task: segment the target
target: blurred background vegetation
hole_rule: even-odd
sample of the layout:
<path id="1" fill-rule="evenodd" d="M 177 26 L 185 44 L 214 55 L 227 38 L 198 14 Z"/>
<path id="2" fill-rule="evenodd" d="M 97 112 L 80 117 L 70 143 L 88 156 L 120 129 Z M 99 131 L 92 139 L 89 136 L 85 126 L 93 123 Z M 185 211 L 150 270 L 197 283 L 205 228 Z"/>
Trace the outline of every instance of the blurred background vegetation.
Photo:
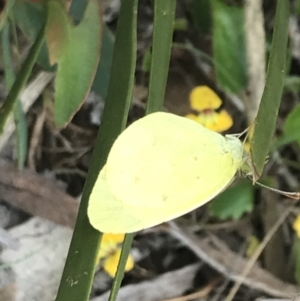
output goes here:
<path id="1" fill-rule="evenodd" d="M 60 286 L 58 300 L 87 300 L 91 286 L 91 300 L 107 300 L 120 255 L 120 244 L 125 236 L 105 236 L 99 251 L 100 234 L 89 226 L 85 210 L 93 183 L 107 156 L 111 143 L 124 127 L 148 113 L 160 109 L 192 119 L 213 130 L 225 134 L 239 133 L 252 125 L 256 117 L 264 89 L 275 23 L 276 0 L 167 0 L 162 4 L 148 0 L 111 0 L 36 1 L 24 0 L 2 1 L 0 20 L 1 37 L 0 84 L 0 97 L 2 104 L 0 115 L 0 150 L 1 154 L 0 183 L 0 300 L 31 300 L 52 301 L 56 297 L 82 196 L 81 208 L 62 283 L 67 283 L 68 287 Z M 293 202 L 268 190 L 253 186 L 249 180 L 240 179 L 208 204 L 173 222 L 137 233 L 134 240 L 118 300 L 164 300 L 184 296 L 181 300 L 255 300 L 259 298 L 292 298 L 298 293 L 300 280 L 300 210 Z M 265 184 L 287 191 L 298 191 L 300 174 L 300 0 L 289 1 L 288 30 L 288 46 L 281 37 L 285 60 L 285 70 L 277 70 L 283 77 L 283 91 L 278 115 L 273 112 L 273 107 L 269 104 L 270 113 L 277 121 L 269 155 L 261 181 Z M 274 84 L 268 88 L 275 91 L 280 100 L 281 86 Z M 164 16 L 170 14 L 167 20 L 154 24 L 154 17 Z M 166 41 L 166 46 L 158 44 L 165 37 Z M 176 4 L 174 17 L 172 13 L 172 4 Z M 168 29 L 172 38 L 168 45 Z M 75 299 L 78 293 L 86 298 Z M 163 64 L 154 65 L 161 58 Z M 249 140 L 244 147 L 249 150 Z M 156 29 L 157 39 L 152 38 Z"/>

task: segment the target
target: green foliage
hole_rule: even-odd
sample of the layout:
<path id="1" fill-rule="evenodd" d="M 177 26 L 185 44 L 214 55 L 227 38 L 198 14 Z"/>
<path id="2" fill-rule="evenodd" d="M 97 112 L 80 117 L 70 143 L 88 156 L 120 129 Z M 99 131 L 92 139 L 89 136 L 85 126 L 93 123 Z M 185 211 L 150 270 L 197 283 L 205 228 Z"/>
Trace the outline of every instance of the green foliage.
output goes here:
<path id="1" fill-rule="evenodd" d="M 209 211 L 211 215 L 219 218 L 224 220 L 229 218 L 238 219 L 244 215 L 244 214 L 253 210 L 254 202 L 254 188 L 250 181 L 243 181 L 232 187 L 226 190 L 215 198 L 209 205 Z"/>
<path id="2" fill-rule="evenodd" d="M 212 0 L 211 3 L 212 7 L 213 23 L 213 56 L 215 64 L 215 68 L 218 84 L 225 90 L 232 93 L 240 92 L 242 89 L 246 87 L 247 81 L 247 63 L 245 47 L 244 20 L 244 12 L 242 7 L 230 6 L 224 3 L 224 1 L 218 0 Z M 224 69 L 226 70 L 227 74 L 224 74 Z M 221 64 L 222 69 L 218 68 Z M 231 81 L 232 77 L 235 81 Z"/>
<path id="3" fill-rule="evenodd" d="M 17 157 L 19 170 L 23 168 L 25 163 L 27 152 L 27 142 L 28 132 L 26 120 L 25 115 L 23 111 L 20 99 L 17 99 L 15 108 L 14 109 L 14 117 L 16 126 L 17 138 Z M 12 62 L 10 52 L 9 29 L 9 24 L 7 23 L 2 32 L 2 42 L 3 56 L 5 75 L 5 79 L 7 90 L 11 88 L 15 80 L 15 76 Z"/>
<path id="4" fill-rule="evenodd" d="M 105 108 L 81 202 L 78 217 L 56 301 L 75 300 L 87 301 L 89 297 L 99 245 L 101 240 L 101 233 L 92 228 L 88 220 L 87 213 L 88 200 L 100 170 L 104 165 L 112 143 L 125 127 L 133 91 L 136 57 L 137 0 L 122 1 L 115 41 L 110 31 L 105 26 L 102 38 L 102 51 L 99 65 L 101 29 L 101 21 L 96 0 L 74 0 L 70 10 L 75 22 L 75 27 L 60 0 L 47 0 L 48 19 L 48 49 L 44 41 L 44 22 L 46 18 L 45 6 L 17 0 L 12 16 L 15 21 L 34 43 L 14 83 L 11 62 L 7 54 L 5 68 L 8 86 L 12 87 L 0 113 L 0 125 L 1 129 L 14 108 L 16 118 L 20 123 L 24 115 L 18 105 L 18 97 L 29 77 L 34 64 L 37 60 L 45 70 L 50 70 L 48 50 L 49 48 L 52 63 L 58 63 L 56 81 L 55 120 L 58 126 L 64 126 L 77 111 L 91 87 L 106 100 Z M 194 24 L 203 32 L 207 33 L 213 28 L 213 60 L 219 85 L 225 90 L 236 93 L 245 88 L 247 79 L 242 8 L 226 5 L 222 0 L 192 0 Z M 274 131 L 281 94 L 283 88 L 286 59 L 288 13 L 288 1 L 278 1 L 273 40 L 268 69 L 267 81 L 261 105 L 256 121 L 251 148 L 252 155 L 258 177 L 261 173 Z M 153 48 L 146 53 L 143 68 L 150 73 L 150 80 L 147 105 L 147 113 L 158 111 L 162 109 L 169 66 L 176 0 L 154 0 L 154 11 Z M 209 206 L 210 213 L 222 219 L 232 218 L 237 219 L 253 208 L 254 189 L 251 183 L 245 181 L 227 190 L 217 197 Z M 133 238 L 133 233 L 125 237 L 119 266 L 110 297 L 110 301 L 116 300 Z M 300 125 L 300 109 L 298 105 L 288 117 L 285 125 L 283 138 L 288 140 L 295 139 L 300 143 L 299 131 Z M 286 82 L 286 88 L 299 92 L 299 78 L 292 83 Z M 8 47 L 8 34 L 3 41 L 3 48 Z M 300 270 L 300 256 L 297 256 L 297 271 Z M 20 133 L 22 139 L 27 139 L 26 133 Z M 19 158 L 24 161 L 24 145 L 23 141 L 23 153 Z M 295 277 L 300 281 L 299 272 Z M 86 16 L 82 15 L 86 7 Z M 201 52 L 200 57 L 206 56 Z"/>
<path id="5" fill-rule="evenodd" d="M 12 112 L 17 102 L 22 89 L 23 89 L 31 73 L 33 66 L 36 61 L 38 55 L 42 46 L 44 39 L 44 27 L 42 27 L 37 38 L 35 42 L 31 48 L 29 53 L 20 70 L 16 78 L 0 111 L 0 132 L 2 135 L 4 127 L 9 116 Z"/>
<path id="6" fill-rule="evenodd" d="M 291 142 L 295 140 L 297 140 L 298 144 L 300 144 L 300 105 L 298 104 L 288 116 L 285 122 L 284 127 L 284 137 L 287 141 Z"/>
<path id="7" fill-rule="evenodd" d="M 13 8 L 12 13 L 13 18 L 19 27 L 30 41 L 35 41 L 37 38 L 39 32 L 44 25 L 46 17 L 46 12 L 43 5 L 36 3 L 32 3 L 28 1 L 17 0 Z M 39 54 L 37 59 L 37 63 L 46 71 L 54 71 L 55 68 L 51 67 L 48 56 L 48 50 L 45 41 L 42 46 Z"/>
<path id="8" fill-rule="evenodd" d="M 300 15 L 300 0 L 296 0 L 295 3 L 295 11 L 298 16 Z"/>
<path id="9" fill-rule="evenodd" d="M 55 95 L 54 118 L 55 122 L 58 127 L 63 127 L 68 123 L 80 107 L 88 93 L 92 84 L 98 63 L 100 54 L 101 24 L 100 9 L 97 0 L 90 0 L 87 6 L 85 14 L 79 25 L 75 26 L 70 21 L 69 17 L 64 8 L 63 3 L 59 0 L 49 0 L 47 3 L 47 9 L 48 13 L 47 20 L 46 34 L 51 64 L 58 62 L 58 68 L 55 80 Z"/>
<path id="10" fill-rule="evenodd" d="M 285 79 L 284 87 L 285 91 L 297 94 L 300 90 L 300 77 L 298 76 L 287 76 Z"/>
<path id="11" fill-rule="evenodd" d="M 13 16 L 17 23 L 29 40 L 33 41 L 36 39 L 39 29 L 41 28 L 46 17 L 46 11 L 43 5 L 36 3 L 32 3 L 27 1 L 17 0 L 13 10 Z M 98 65 L 92 88 L 95 92 L 105 99 L 107 95 L 107 89 L 109 82 L 109 78 L 112 60 L 112 57 L 114 45 L 114 38 L 109 29 L 105 26 L 103 26 L 103 31 L 101 55 L 99 65 Z M 70 13 L 72 16 L 75 24 L 78 24 L 83 16 L 86 7 L 87 1 L 78 0 L 74 0 L 70 9 Z M 38 57 L 37 61 L 45 71 L 53 71 L 56 69 L 56 65 L 52 66 L 50 65 L 47 45 L 44 43 Z"/>
<path id="12" fill-rule="evenodd" d="M 150 72 L 151 66 L 152 55 L 151 51 L 151 47 L 148 47 L 145 52 L 144 55 L 142 63 L 142 70 L 145 72 Z"/>
<path id="13" fill-rule="evenodd" d="M 168 0 L 164 1 L 154 0 L 154 22 L 153 35 L 152 48 L 151 63 L 149 87 L 147 102 L 147 114 L 162 110 L 169 67 L 170 54 L 171 54 L 172 39 L 174 24 L 175 8 L 176 0 Z"/>
<path id="14" fill-rule="evenodd" d="M 2 3 L 3 6 L 5 6 L 1 8 L 0 21 L 0 31 L 2 30 L 7 23 L 8 21 L 8 16 L 10 15 L 11 11 L 11 10 L 15 4 L 16 0 L 10 0 Z"/>
<path id="15" fill-rule="evenodd" d="M 106 99 L 109 82 L 113 55 L 114 45 L 115 44 L 114 37 L 110 30 L 105 25 L 103 29 L 102 44 L 100 60 L 94 80 L 92 87 L 93 92 L 94 91 L 104 99 Z"/>
<path id="16" fill-rule="evenodd" d="M 272 43 L 265 86 L 262 98 L 254 127 L 253 136 L 251 142 L 251 155 L 254 166 L 255 173 L 255 179 L 259 178 L 263 170 L 266 158 L 267 157 L 274 132 L 284 84 L 286 65 L 289 15 L 289 1 L 277 1 L 276 15 L 275 19 Z"/>

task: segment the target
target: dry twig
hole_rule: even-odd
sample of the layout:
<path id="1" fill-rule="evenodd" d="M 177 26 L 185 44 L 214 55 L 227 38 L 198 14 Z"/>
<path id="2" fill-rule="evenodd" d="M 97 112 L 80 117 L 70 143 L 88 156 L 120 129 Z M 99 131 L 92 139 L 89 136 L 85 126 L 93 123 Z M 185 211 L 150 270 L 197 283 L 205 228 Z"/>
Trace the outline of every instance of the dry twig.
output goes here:
<path id="1" fill-rule="evenodd" d="M 245 269 L 247 264 L 247 260 L 239 256 L 239 255 L 232 251 L 224 244 L 221 251 L 219 247 L 215 246 L 209 237 L 202 237 L 201 239 L 193 233 L 187 229 L 177 226 L 175 222 L 169 222 L 168 232 L 188 247 L 201 259 L 219 272 L 233 281 L 238 281 L 242 279 L 244 285 L 256 290 L 262 291 L 269 295 L 286 298 L 286 297 L 290 298 L 295 296 L 299 291 L 299 287 L 282 281 L 278 279 L 270 273 L 262 268 L 256 263 L 253 266 L 247 277 L 243 279 L 240 275 L 240 271 Z"/>
<path id="2" fill-rule="evenodd" d="M 239 278 L 233 286 L 225 300 L 226 301 L 232 301 L 238 290 L 243 283 L 245 279 L 250 272 L 256 262 L 266 246 L 273 236 L 278 229 L 290 213 L 293 207 L 294 207 L 294 203 L 286 209 L 277 221 L 265 236 L 263 240 L 258 247 L 246 265 L 243 269 L 243 272 L 241 273 Z"/>

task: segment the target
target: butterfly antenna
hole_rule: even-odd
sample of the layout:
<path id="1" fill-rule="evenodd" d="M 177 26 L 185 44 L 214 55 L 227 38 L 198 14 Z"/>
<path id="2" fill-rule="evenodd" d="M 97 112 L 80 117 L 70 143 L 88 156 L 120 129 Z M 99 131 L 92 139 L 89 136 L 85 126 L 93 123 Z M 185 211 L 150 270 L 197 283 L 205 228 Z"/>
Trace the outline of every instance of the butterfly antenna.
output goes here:
<path id="1" fill-rule="evenodd" d="M 274 192 L 287 197 L 291 199 L 298 200 L 300 199 L 300 192 L 288 192 L 280 190 L 279 190 L 275 188 L 270 187 L 259 182 L 255 182 L 255 184 L 257 184 L 259 186 Z M 252 181 L 251 175 L 249 174 L 247 174 L 246 177 Z"/>

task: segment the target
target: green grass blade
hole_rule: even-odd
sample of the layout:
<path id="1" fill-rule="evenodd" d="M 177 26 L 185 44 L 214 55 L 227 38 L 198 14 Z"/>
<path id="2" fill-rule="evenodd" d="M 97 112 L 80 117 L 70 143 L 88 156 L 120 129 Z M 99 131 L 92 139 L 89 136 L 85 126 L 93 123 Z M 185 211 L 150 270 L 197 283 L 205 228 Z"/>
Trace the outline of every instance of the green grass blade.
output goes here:
<path id="1" fill-rule="evenodd" d="M 256 120 L 255 121 L 253 136 L 251 143 L 251 155 L 258 178 L 262 173 L 263 169 L 269 150 L 276 123 L 279 107 L 284 84 L 286 67 L 288 31 L 289 13 L 289 0 L 283 0 L 281 1 L 277 1 L 277 5 L 271 50 L 269 61 L 265 88 L 263 94 Z"/>
<path id="2" fill-rule="evenodd" d="M 10 90 L 10 91 L 0 111 L 0 134 L 2 134 L 6 122 L 10 114 L 13 110 L 21 92 L 27 81 L 30 75 L 35 62 L 39 53 L 44 40 L 44 25 L 39 33 L 37 38 L 30 50 L 30 51 L 20 70 L 14 83 Z"/>
<path id="3" fill-rule="evenodd" d="M 112 55 L 114 47 L 114 36 L 110 30 L 104 24 L 103 32 L 103 36 L 101 52 L 100 60 L 96 74 L 94 80 L 92 87 L 93 92 L 94 91 L 104 99 L 106 99 L 107 95 L 107 91 L 108 85 L 110 78 L 110 73 L 112 61 Z"/>
<path id="4" fill-rule="evenodd" d="M 89 298 L 99 246 L 101 238 L 101 233 L 97 231 L 90 225 L 87 214 L 87 209 L 89 197 L 98 175 L 106 160 L 108 154 L 113 142 L 125 126 L 132 96 L 136 59 L 136 28 L 137 0 L 128 0 L 122 2 L 116 35 L 115 46 L 109 88 L 100 128 L 98 134 L 88 175 L 85 185 L 75 228 L 57 296 L 56 301 L 77 300 L 84 301 L 89 300 Z"/>
<path id="5" fill-rule="evenodd" d="M 17 152 L 18 168 L 21 169 L 23 168 L 25 163 L 27 151 L 27 138 L 28 134 L 27 131 L 27 127 L 25 115 L 22 109 L 22 105 L 21 104 L 20 99 L 18 99 L 14 111 L 14 116 L 16 125 L 17 139 Z M 8 22 L 4 27 L 2 31 L 2 42 L 3 56 L 5 75 L 5 80 L 7 89 L 11 88 L 14 82 L 15 78 L 10 52 L 9 27 Z"/>
<path id="6" fill-rule="evenodd" d="M 162 109 L 169 66 L 170 56 L 172 44 L 172 39 L 174 24 L 174 20 L 176 0 L 164 0 L 166 1 L 156 0 L 154 3 L 154 27 L 153 32 L 152 55 L 149 86 L 147 105 L 147 114 L 158 111 Z"/>
<path id="7" fill-rule="evenodd" d="M 131 248 L 132 242 L 133 242 L 134 234 L 126 234 L 125 237 L 122 247 L 122 249 L 118 266 L 117 270 L 113 284 L 110 294 L 109 299 L 107 300 L 112 301 L 116 300 L 118 292 L 120 288 L 124 273 L 126 264 Z"/>
<path id="8" fill-rule="evenodd" d="M 14 111 L 14 118 L 16 126 L 17 146 L 17 159 L 18 167 L 20 170 L 24 168 L 27 155 L 28 141 L 28 131 L 25 112 L 24 111 L 20 100 L 18 98 Z"/>

